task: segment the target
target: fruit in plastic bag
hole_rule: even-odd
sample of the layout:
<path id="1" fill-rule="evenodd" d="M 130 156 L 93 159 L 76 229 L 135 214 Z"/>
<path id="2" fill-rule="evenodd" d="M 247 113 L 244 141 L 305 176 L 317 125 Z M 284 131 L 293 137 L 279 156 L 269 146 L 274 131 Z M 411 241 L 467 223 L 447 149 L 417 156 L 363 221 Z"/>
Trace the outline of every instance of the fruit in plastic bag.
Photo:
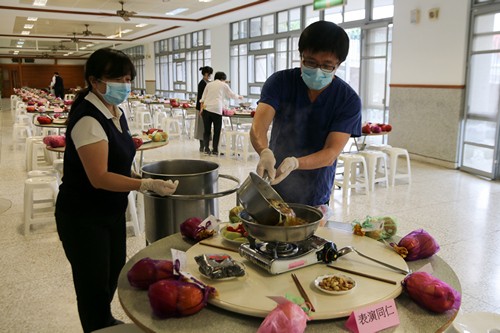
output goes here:
<path id="1" fill-rule="evenodd" d="M 461 297 L 460 293 L 446 283 L 426 272 L 414 272 L 407 276 L 402 283 L 404 287 L 411 299 L 424 308 L 437 313 L 441 313 L 453 309 L 459 310 L 461 301 Z"/>
<path id="2" fill-rule="evenodd" d="M 423 229 L 419 229 L 413 231 L 407 235 L 402 238 L 396 246 L 405 248 L 409 252 L 406 256 L 405 260 L 410 261 L 427 258 L 433 255 L 439 251 L 440 247 L 433 237 Z"/>
<path id="3" fill-rule="evenodd" d="M 257 333 L 280 333 L 284 332 L 291 333 L 303 333 L 306 328 L 307 322 L 309 318 L 302 308 L 298 305 L 290 301 L 286 300 L 279 303 L 276 308 L 271 311 L 266 317 L 258 329 Z"/>
<path id="4" fill-rule="evenodd" d="M 160 318 L 164 318 L 188 316 L 197 313 L 206 306 L 208 298 L 216 291 L 210 287 L 203 288 L 199 285 L 194 283 L 177 280 L 160 280 L 149 287 L 148 293 L 149 301 L 155 315 Z"/>
<path id="5" fill-rule="evenodd" d="M 175 279 L 176 277 L 173 272 L 173 262 L 169 260 L 163 260 L 159 259 L 157 260 L 147 257 L 140 260 L 132 266 L 132 268 L 128 271 L 127 276 L 130 285 L 136 288 L 141 289 L 147 289 L 152 284 L 160 280 L 167 279 Z"/>

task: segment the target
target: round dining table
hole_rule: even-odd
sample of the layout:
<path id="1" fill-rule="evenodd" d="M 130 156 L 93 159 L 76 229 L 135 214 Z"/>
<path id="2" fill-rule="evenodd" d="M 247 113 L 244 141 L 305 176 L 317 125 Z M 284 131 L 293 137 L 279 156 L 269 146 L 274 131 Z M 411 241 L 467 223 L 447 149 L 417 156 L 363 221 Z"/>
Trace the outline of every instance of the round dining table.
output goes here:
<path id="1" fill-rule="evenodd" d="M 138 252 L 126 263 L 121 272 L 118 282 L 118 294 L 120 302 L 125 312 L 134 323 L 145 332 L 202 332 L 206 333 L 215 332 L 256 332 L 263 321 L 263 318 L 239 313 L 221 308 L 209 303 L 204 309 L 194 315 L 178 318 L 160 319 L 154 316 L 147 295 L 147 291 L 137 289 L 129 285 L 127 273 L 136 262 L 143 258 L 148 257 L 155 259 L 171 259 L 171 249 L 187 251 L 196 244 L 187 240 L 177 233 L 156 241 Z M 382 331 L 387 332 L 443 332 L 450 326 L 458 311 L 451 310 L 442 314 L 436 314 L 424 309 L 418 305 L 403 291 L 395 300 L 399 316 L 400 324 Z M 409 270 L 417 270 L 427 264 L 431 264 L 433 269 L 432 275 L 441 279 L 461 293 L 461 287 L 458 278 L 450 266 L 439 256 L 435 255 L 429 258 L 411 262 L 407 262 Z M 345 326 L 347 317 L 308 321 L 306 332 L 349 332 Z M 333 232 L 346 232 L 346 223 L 334 222 L 329 221 L 328 228 L 334 228 Z M 220 249 L 212 249 L 216 251 L 224 251 Z M 268 278 L 273 279 L 272 274 Z"/>

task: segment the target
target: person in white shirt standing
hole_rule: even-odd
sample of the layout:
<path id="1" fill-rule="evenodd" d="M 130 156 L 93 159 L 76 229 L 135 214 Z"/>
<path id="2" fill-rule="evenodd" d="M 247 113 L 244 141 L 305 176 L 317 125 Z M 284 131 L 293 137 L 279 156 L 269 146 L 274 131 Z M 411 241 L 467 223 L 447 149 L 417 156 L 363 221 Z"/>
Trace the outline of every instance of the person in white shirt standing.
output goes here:
<path id="1" fill-rule="evenodd" d="M 243 99 L 243 97 L 233 92 L 226 82 L 227 77 L 224 72 L 217 72 L 214 77 L 214 81 L 207 84 L 200 100 L 201 104 L 201 112 L 204 124 L 204 153 L 208 155 L 212 154 L 215 155 L 219 155 L 218 146 L 222 124 L 222 111 L 224 104 L 224 98 Z M 213 138 L 212 145 L 213 143 L 212 151 L 210 151 L 209 146 L 212 123 L 214 128 Z"/>

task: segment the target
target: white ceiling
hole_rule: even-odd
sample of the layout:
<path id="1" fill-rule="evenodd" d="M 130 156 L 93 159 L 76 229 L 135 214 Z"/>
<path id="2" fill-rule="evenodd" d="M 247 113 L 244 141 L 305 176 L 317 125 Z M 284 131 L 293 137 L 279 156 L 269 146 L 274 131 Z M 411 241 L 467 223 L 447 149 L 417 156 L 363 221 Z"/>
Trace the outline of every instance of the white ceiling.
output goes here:
<path id="1" fill-rule="evenodd" d="M 15 51 L 19 51 L 18 56 L 43 57 L 61 57 L 71 51 L 70 57 L 85 58 L 94 50 L 108 45 L 123 48 L 146 43 L 191 31 L 205 29 L 211 25 L 222 24 L 311 2 L 313 0 L 305 1 L 275 0 L 213 0 L 209 2 L 200 2 L 200 0 L 123 0 L 125 11 L 137 13 L 126 20 L 116 14 L 122 7 L 118 0 L 47 0 L 46 6 L 38 7 L 33 5 L 34 0 L 1 0 L 0 8 L 0 57 L 13 57 Z M 178 8 L 189 8 L 185 12 L 172 16 L 164 14 Z M 38 17 L 36 22 L 29 22 L 27 17 Z M 24 24 L 33 24 L 32 29 L 26 29 Z M 30 31 L 30 35 L 22 35 L 22 31 Z M 22 47 L 18 47 L 19 40 L 24 40 Z M 137 27 L 138 24 L 148 24 L 143 27 Z M 93 34 L 85 34 L 86 29 Z M 133 31 L 126 33 L 126 28 Z"/>

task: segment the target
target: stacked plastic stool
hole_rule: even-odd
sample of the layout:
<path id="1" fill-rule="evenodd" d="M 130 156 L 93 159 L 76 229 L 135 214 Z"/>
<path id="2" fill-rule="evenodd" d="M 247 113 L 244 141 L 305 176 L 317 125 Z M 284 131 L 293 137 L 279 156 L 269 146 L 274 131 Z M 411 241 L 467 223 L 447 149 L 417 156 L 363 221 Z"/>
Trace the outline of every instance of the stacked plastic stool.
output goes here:
<path id="1" fill-rule="evenodd" d="M 365 159 L 362 155 L 355 153 L 341 153 L 338 158 L 338 162 L 342 162 L 344 170 L 343 179 L 335 179 L 334 185 L 338 186 L 342 189 L 344 198 L 346 197 L 350 189 L 362 189 L 367 195 L 369 191 L 368 180 L 367 165 Z"/>
<path id="2" fill-rule="evenodd" d="M 25 235 L 30 234 L 31 226 L 37 224 L 46 224 L 55 222 L 54 212 L 55 210 L 55 204 L 58 192 L 58 185 L 57 178 L 52 176 L 41 176 L 41 177 L 26 178 L 24 188 L 24 231 Z"/>
<path id="3" fill-rule="evenodd" d="M 181 136 L 182 131 L 180 126 L 178 120 L 172 117 L 164 117 L 161 121 L 161 127 L 163 130 L 167 132 L 169 139 L 176 138 L 180 138 Z"/>
<path id="4" fill-rule="evenodd" d="M 405 148 L 390 147 L 382 149 L 384 153 L 386 153 L 389 158 L 389 178 L 391 186 L 395 186 L 396 179 L 401 179 L 406 180 L 410 185 L 411 181 L 411 170 L 409 153 Z M 406 167 L 398 167 L 398 163 L 400 158 L 404 159 L 403 164 L 405 161 Z"/>
<path id="5" fill-rule="evenodd" d="M 127 223 L 126 221 L 127 226 L 131 226 L 133 229 L 135 237 L 136 236 L 137 236 L 141 233 L 142 229 L 139 222 L 138 215 L 137 207 L 136 203 L 137 193 L 136 191 L 130 191 L 128 197 L 128 203 L 126 215 L 127 217 Z"/>
<path id="6" fill-rule="evenodd" d="M 380 182 L 384 183 L 387 188 L 389 185 L 387 166 L 387 156 L 385 152 L 374 150 L 364 150 L 357 153 L 361 155 L 365 158 L 368 174 L 369 188 L 372 192 L 375 188 L 375 184 Z"/>

